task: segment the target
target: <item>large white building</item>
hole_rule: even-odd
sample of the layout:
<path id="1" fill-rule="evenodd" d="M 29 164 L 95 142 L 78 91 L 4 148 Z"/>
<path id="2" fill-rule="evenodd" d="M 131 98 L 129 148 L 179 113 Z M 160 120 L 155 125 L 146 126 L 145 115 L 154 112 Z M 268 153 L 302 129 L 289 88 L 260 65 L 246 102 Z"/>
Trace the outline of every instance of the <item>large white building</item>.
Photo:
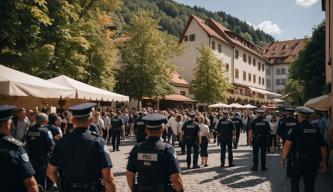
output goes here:
<path id="1" fill-rule="evenodd" d="M 263 51 L 264 56 L 268 61 L 266 72 L 266 86 L 267 90 L 279 93 L 283 90 L 286 84 L 287 83 L 290 65 L 296 60 L 300 51 L 305 47 L 306 39 L 295 39 L 293 40 L 281 41 L 273 42 L 269 44 L 264 47 L 264 53 Z"/>
<path id="2" fill-rule="evenodd" d="M 181 37 L 180 42 L 184 47 L 184 54 L 178 57 L 176 61 L 177 65 L 182 68 L 178 72 L 183 78 L 189 82 L 193 81 L 194 77 L 194 69 L 196 65 L 196 60 L 200 55 L 198 48 L 203 44 L 209 46 L 215 54 L 217 58 L 221 60 L 222 66 L 227 71 L 229 80 L 233 87 L 230 91 L 231 95 L 230 100 L 240 102 L 250 102 L 263 103 L 267 102 L 267 95 L 277 95 L 266 91 L 266 61 L 259 51 L 258 47 L 232 32 L 221 24 L 212 19 L 205 21 L 193 15 L 190 17 L 188 22 Z"/>

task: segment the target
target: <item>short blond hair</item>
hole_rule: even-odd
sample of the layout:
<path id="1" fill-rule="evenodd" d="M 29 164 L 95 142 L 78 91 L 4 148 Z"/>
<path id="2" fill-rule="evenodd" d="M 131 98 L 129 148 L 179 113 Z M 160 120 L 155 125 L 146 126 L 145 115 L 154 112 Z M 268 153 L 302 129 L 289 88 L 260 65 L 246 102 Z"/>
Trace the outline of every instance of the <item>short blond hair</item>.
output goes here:
<path id="1" fill-rule="evenodd" d="M 204 123 L 205 121 L 205 117 L 203 115 L 199 115 L 198 118 L 198 122 L 200 123 Z"/>

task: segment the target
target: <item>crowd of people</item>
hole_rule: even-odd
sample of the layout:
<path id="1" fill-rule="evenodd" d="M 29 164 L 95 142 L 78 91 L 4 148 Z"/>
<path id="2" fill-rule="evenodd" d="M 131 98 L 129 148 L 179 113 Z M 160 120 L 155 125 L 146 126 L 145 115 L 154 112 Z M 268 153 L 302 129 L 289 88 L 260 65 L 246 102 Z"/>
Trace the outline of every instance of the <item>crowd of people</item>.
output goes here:
<path id="1" fill-rule="evenodd" d="M 61 114 L 51 113 L 46 109 L 38 113 L 22 108 L 18 109 L 12 119 L 7 113 L 0 114 L 5 117 L 0 118 L 2 129 L 11 131 L 7 134 L 1 133 L 5 139 L 10 134 L 12 139 L 6 139 L 20 147 L 20 155 L 23 162 L 31 161 L 31 166 L 26 165 L 26 172 L 21 174 L 27 176 L 34 176 L 36 183 L 31 179 L 24 184 L 31 191 L 39 191 L 35 189 L 38 184 L 41 191 L 52 189 L 58 181 L 58 176 L 62 174 L 66 175 L 68 180 L 72 180 L 68 163 L 63 160 L 73 158 L 79 161 L 87 157 L 90 162 L 95 162 L 94 157 L 89 157 L 79 152 L 74 152 L 77 146 L 75 142 L 78 138 L 74 137 L 79 127 L 86 127 L 93 136 L 82 135 L 82 145 L 93 151 L 86 141 L 95 142 L 102 152 L 91 152 L 99 157 L 100 162 L 96 162 L 97 170 L 101 168 L 104 186 L 109 191 L 115 191 L 114 178 L 111 169 L 112 165 L 107 145 L 112 145 L 113 151 L 120 151 L 122 139 L 134 140 L 138 143 L 152 142 L 160 148 L 170 148 L 170 154 L 174 153 L 173 147 L 180 147 L 181 154 L 186 154 L 187 169 L 196 169 L 209 166 L 208 157 L 209 153 L 208 146 L 214 143 L 221 147 L 221 158 L 220 167 L 225 167 L 225 154 L 228 153 L 228 167 L 235 166 L 233 159 L 233 150 L 237 150 L 241 133 L 247 138 L 247 145 L 253 146 L 253 171 L 258 171 L 259 153 L 260 150 L 261 170 L 266 172 L 266 152 L 274 153 L 287 143 L 289 148 L 283 150 L 282 160 L 287 162 L 287 176 L 292 178 L 292 186 L 296 190 L 301 172 L 296 176 L 292 171 L 295 161 L 289 152 L 293 142 L 298 143 L 297 136 L 289 136 L 294 128 L 302 125 L 303 120 L 310 122 L 309 126 L 317 127 L 324 140 L 310 137 L 306 139 L 318 139 L 319 147 L 324 147 L 330 138 L 328 132 L 330 123 L 325 114 L 321 113 L 317 116 L 307 109 L 301 110 L 295 115 L 295 108 L 286 108 L 282 110 L 269 112 L 262 110 L 219 110 L 211 112 L 201 112 L 193 110 L 182 110 L 178 109 L 158 110 L 151 108 L 145 108 L 140 111 L 134 109 L 110 110 L 100 112 L 91 105 L 80 108 L 74 108 Z M 136 166 L 134 153 L 146 163 L 147 169 L 156 158 L 152 153 L 144 153 L 138 149 L 149 151 L 153 149 L 136 144 L 130 155 L 127 169 L 130 188 L 134 190 L 134 181 L 132 175 L 139 171 L 142 166 Z M 168 159 L 173 162 L 172 170 L 169 175 L 176 174 L 175 178 L 171 180 L 177 191 L 183 191 L 179 165 L 176 159 Z M 64 188 L 73 188 L 66 191 L 81 191 L 83 187 L 88 187 L 87 191 L 94 191 L 100 188 L 99 183 L 83 185 L 85 184 L 69 182 Z M 77 167 L 75 174 L 82 173 L 83 181 L 90 177 L 83 177 L 87 172 L 80 170 L 78 165 L 72 163 L 71 167 Z M 156 137 L 171 145 L 156 144 Z M 322 162 L 327 163 L 324 149 L 322 149 Z M 161 115 L 156 119 L 151 119 L 157 114 Z M 7 185 L 13 187 L 13 182 Z M 73 190 L 77 186 L 80 190 Z M 200 155 L 201 164 L 198 163 Z M 7 119 L 11 119 L 8 125 Z M 320 164 L 322 169 L 324 164 Z M 90 175 L 94 172 L 90 170 Z M 310 183 L 309 188 L 313 188 Z"/>

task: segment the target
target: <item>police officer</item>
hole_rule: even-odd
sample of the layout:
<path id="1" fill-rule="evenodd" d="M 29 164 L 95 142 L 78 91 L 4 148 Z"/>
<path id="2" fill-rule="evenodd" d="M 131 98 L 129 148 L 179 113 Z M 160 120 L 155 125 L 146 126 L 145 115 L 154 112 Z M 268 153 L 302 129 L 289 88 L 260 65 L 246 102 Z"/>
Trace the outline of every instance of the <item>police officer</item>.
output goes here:
<path id="1" fill-rule="evenodd" d="M 220 139 L 221 157 L 220 155 L 221 161 L 221 167 L 224 167 L 225 165 L 225 160 L 226 146 L 228 149 L 228 155 L 229 167 L 232 167 L 236 165 L 234 164 L 233 163 L 233 159 L 232 144 L 233 140 L 235 140 L 236 133 L 236 129 L 235 126 L 231 120 L 230 120 L 228 111 L 224 111 L 221 113 L 223 113 L 222 117 L 219 121 L 217 125 L 217 131 L 219 135 Z"/>
<path id="2" fill-rule="evenodd" d="M 122 114 L 121 111 L 117 111 L 116 116 L 111 120 L 111 124 L 112 140 L 113 151 L 116 151 L 114 150 L 120 151 L 119 146 L 120 146 L 121 134 L 122 130 L 123 122 L 120 116 Z"/>
<path id="3" fill-rule="evenodd" d="M 38 183 L 42 189 L 46 190 L 46 171 L 48 159 L 51 152 L 55 144 L 53 138 L 52 133 L 47 129 L 48 121 L 48 116 L 44 113 L 39 113 L 36 117 L 36 124 L 30 129 L 28 131 L 26 135 L 26 148 L 32 164 L 36 172 L 35 176 Z"/>
<path id="4" fill-rule="evenodd" d="M 306 192 L 314 192 L 315 179 L 319 166 L 321 173 L 325 172 L 326 168 L 327 152 L 327 146 L 320 132 L 319 127 L 310 123 L 309 120 L 309 115 L 315 111 L 306 107 L 300 106 L 302 107 L 297 107 L 299 124 L 297 127 L 293 127 L 290 131 L 288 135 L 285 143 L 282 150 L 281 159 L 281 164 L 284 168 L 286 159 L 291 150 L 293 161 L 291 180 L 291 192 L 299 192 L 299 182 L 302 175 L 304 182 L 304 187 Z"/>
<path id="5" fill-rule="evenodd" d="M 232 123 L 235 125 L 236 131 L 236 137 L 234 142 L 233 143 L 234 149 L 237 149 L 239 141 L 240 135 L 240 133 L 243 128 L 243 124 L 240 113 L 238 112 L 237 111 L 232 119 Z"/>
<path id="6" fill-rule="evenodd" d="M 112 192 L 116 191 L 115 186 L 115 178 L 111 170 L 112 164 L 109 151 L 105 141 L 100 135 L 90 131 L 89 128 L 92 121 L 91 109 L 97 104 L 91 103 L 86 103 L 74 106 L 68 110 L 72 111 L 73 117 L 74 131 L 71 133 L 64 136 L 57 144 L 51 156 L 47 170 L 47 174 L 55 184 L 58 180 L 58 171 L 61 170 L 61 192 L 98 192 L 103 191 Z"/>
<path id="7" fill-rule="evenodd" d="M 257 171 L 258 171 L 258 161 L 259 161 L 258 157 L 259 149 L 261 152 L 261 167 L 262 171 L 266 171 L 267 170 L 266 163 L 266 154 L 268 142 L 269 142 L 271 129 L 269 124 L 264 117 L 265 110 L 259 109 L 257 111 L 256 109 L 256 114 L 257 118 L 254 120 L 250 126 L 249 141 L 251 142 L 249 143 L 253 145 L 253 166 L 250 170 Z"/>
<path id="8" fill-rule="evenodd" d="M 147 140 L 144 141 L 135 145 L 130 154 L 127 167 L 127 179 L 129 187 L 132 192 L 168 192 L 175 191 L 179 192 L 183 191 L 183 185 L 180 171 L 179 163 L 176 156 L 176 152 L 172 145 L 165 143 L 160 139 L 163 132 L 163 123 L 167 123 L 167 117 L 157 114 L 151 114 L 143 117 L 143 121 L 145 122 L 146 132 L 148 136 Z M 137 173 L 137 180 L 134 179 Z"/>
<path id="9" fill-rule="evenodd" d="M 279 124 L 277 132 L 278 137 L 277 140 L 279 141 L 281 137 L 283 144 L 284 144 L 287 138 L 287 136 L 290 130 L 296 127 L 297 127 L 297 121 L 294 117 L 294 108 L 291 108 L 289 107 L 284 109 L 285 113 L 285 117 Z M 286 171 L 287 177 L 289 177 L 291 176 L 291 172 L 292 162 L 291 154 L 288 154 L 287 159 L 287 164 Z"/>
<path id="10" fill-rule="evenodd" d="M 186 160 L 187 164 L 187 168 L 190 168 L 191 164 L 191 158 L 192 148 L 193 150 L 193 168 L 199 168 L 198 163 L 199 150 L 199 146 L 201 142 L 201 135 L 199 125 L 195 122 L 194 117 L 195 119 L 195 112 L 191 112 L 190 111 L 188 120 L 186 121 L 182 127 L 181 135 L 180 138 L 184 139 L 184 143 L 185 141 L 187 155 Z"/>
<path id="11" fill-rule="evenodd" d="M 0 105 L 0 171 L 0 181 L 1 191 L 6 192 L 18 191 L 27 192 L 25 191 L 34 192 L 38 192 L 38 186 L 36 181 L 34 177 L 35 172 L 29 160 L 29 158 L 24 148 L 22 143 L 14 138 L 10 135 L 12 127 L 11 126 L 12 123 L 11 116 L 12 111 L 17 107 L 13 106 L 5 105 Z"/>
<path id="12" fill-rule="evenodd" d="M 48 130 L 52 133 L 53 139 L 56 142 L 60 140 L 62 136 L 62 134 L 60 128 L 56 126 L 56 122 L 58 118 L 57 114 L 53 113 L 52 112 L 49 116 L 49 121 Z"/>
<path id="13" fill-rule="evenodd" d="M 144 122 L 142 119 L 143 117 L 143 113 L 141 112 L 139 112 L 139 116 L 136 120 L 135 118 L 134 126 L 136 137 L 137 144 L 138 143 L 144 141 L 146 138 Z"/>

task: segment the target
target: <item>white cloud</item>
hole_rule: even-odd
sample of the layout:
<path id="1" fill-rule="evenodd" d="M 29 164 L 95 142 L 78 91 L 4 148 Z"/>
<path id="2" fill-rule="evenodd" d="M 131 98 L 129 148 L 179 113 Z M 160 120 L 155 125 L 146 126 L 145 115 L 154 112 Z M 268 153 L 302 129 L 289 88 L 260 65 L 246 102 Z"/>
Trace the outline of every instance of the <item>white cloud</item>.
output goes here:
<path id="1" fill-rule="evenodd" d="M 246 21 L 245 21 L 247 24 L 251 26 L 255 29 L 259 28 L 250 22 Z"/>
<path id="2" fill-rule="evenodd" d="M 307 8 L 313 5 L 319 1 L 317 0 L 296 0 L 297 5 L 299 5 L 305 8 Z"/>
<path id="3" fill-rule="evenodd" d="M 283 32 L 282 31 L 278 25 L 270 21 L 264 21 L 258 25 L 257 28 L 258 28 L 267 33 L 271 35 L 279 35 Z"/>

